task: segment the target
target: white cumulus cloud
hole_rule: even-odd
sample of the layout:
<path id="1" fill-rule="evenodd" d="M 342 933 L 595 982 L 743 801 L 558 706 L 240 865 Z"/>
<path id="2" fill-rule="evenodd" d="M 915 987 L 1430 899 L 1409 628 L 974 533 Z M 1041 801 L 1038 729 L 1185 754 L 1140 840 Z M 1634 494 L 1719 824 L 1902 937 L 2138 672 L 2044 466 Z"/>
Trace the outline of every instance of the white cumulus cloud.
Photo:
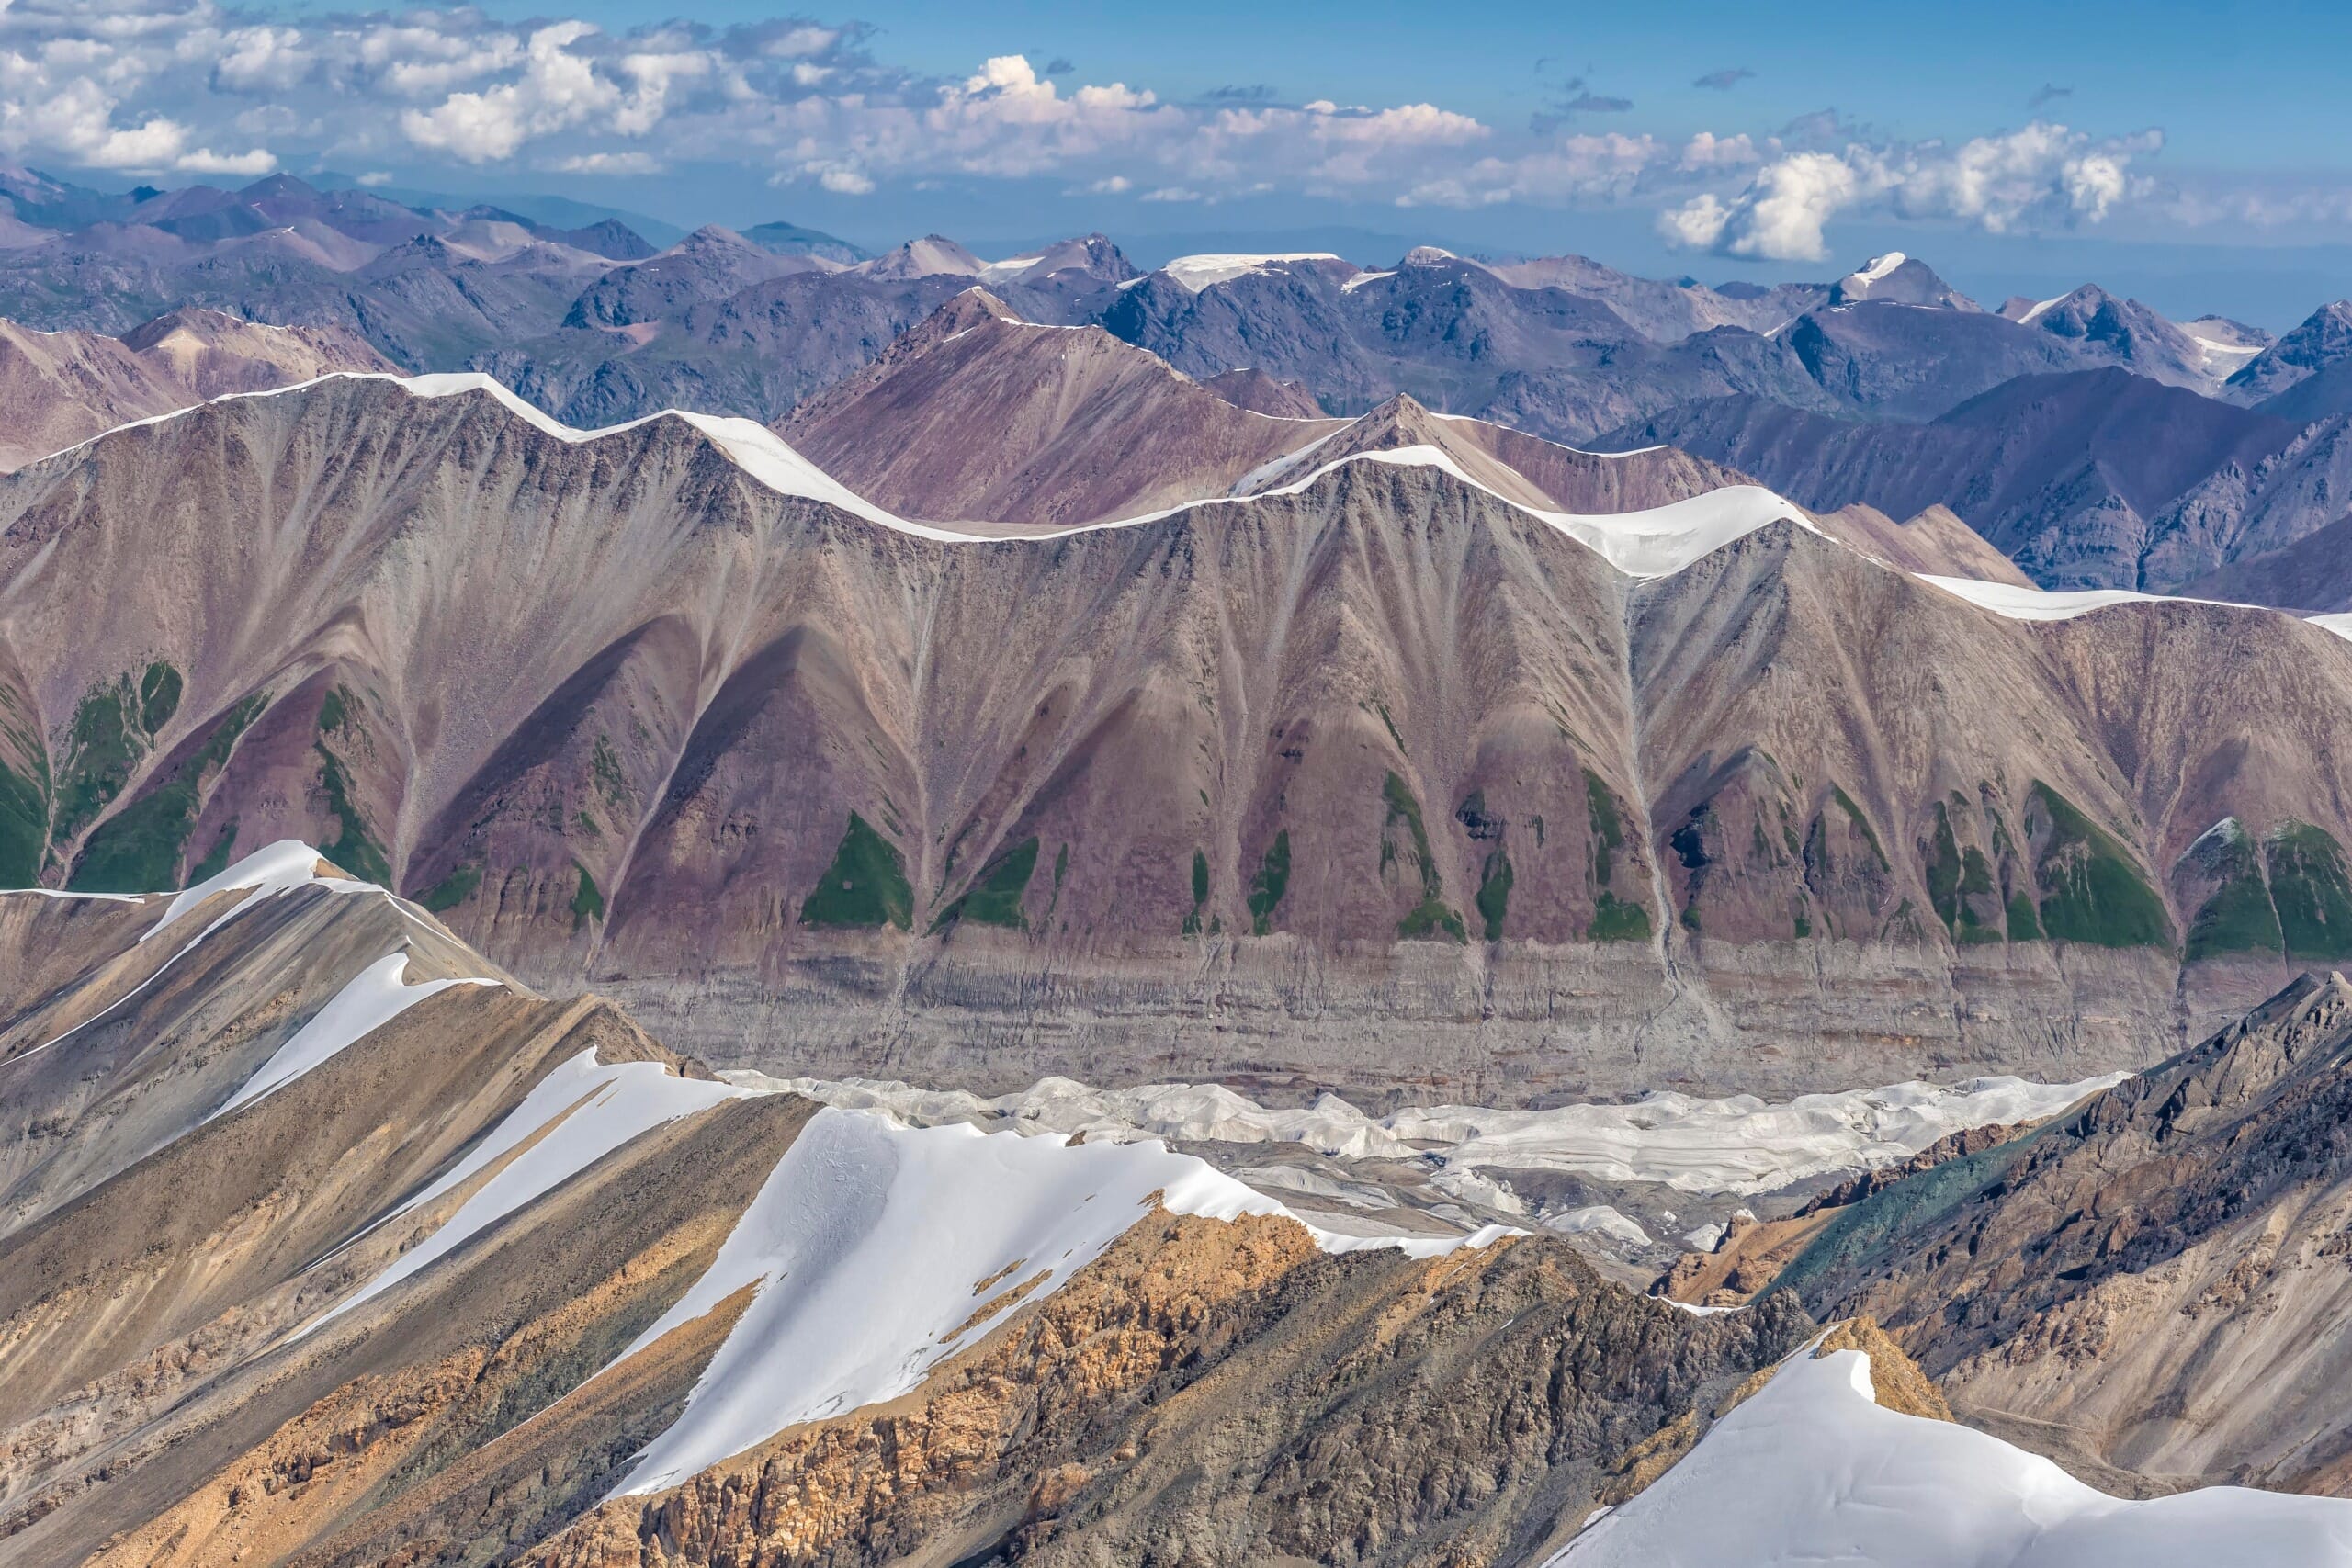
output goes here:
<path id="1" fill-rule="evenodd" d="M 1824 227 L 1841 215 L 1868 209 L 1904 219 L 1962 220 L 1993 232 L 2099 221 L 2135 190 L 2132 162 L 2161 150 L 2161 133 L 2100 140 L 2062 125 L 2037 121 L 2015 131 L 1975 138 L 1954 146 L 1939 142 L 1876 146 L 1856 141 L 1838 151 L 1786 151 L 1758 167 L 1744 187 L 1727 197 L 1705 190 L 1660 214 L 1659 232 L 1677 243 L 1758 260 L 1819 261 L 1830 254 Z"/>

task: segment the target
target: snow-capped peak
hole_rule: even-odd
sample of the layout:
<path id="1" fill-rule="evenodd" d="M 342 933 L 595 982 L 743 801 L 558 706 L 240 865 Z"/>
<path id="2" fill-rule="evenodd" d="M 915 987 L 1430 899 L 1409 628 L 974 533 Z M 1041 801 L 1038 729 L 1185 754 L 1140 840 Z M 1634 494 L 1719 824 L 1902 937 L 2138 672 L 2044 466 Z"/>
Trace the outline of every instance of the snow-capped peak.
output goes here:
<path id="1" fill-rule="evenodd" d="M 1849 281 L 1863 283 L 1879 281 L 1890 276 L 1908 260 L 1905 254 L 1899 251 L 1892 251 L 1882 255 L 1871 258 L 1866 262 L 1865 265 L 1850 275 Z"/>

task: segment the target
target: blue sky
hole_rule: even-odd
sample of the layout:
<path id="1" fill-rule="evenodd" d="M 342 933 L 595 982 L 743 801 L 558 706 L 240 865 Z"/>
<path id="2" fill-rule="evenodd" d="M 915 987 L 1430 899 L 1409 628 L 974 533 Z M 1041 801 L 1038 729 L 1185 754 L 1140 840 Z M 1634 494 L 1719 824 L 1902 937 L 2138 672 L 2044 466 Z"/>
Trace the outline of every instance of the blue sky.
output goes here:
<path id="1" fill-rule="evenodd" d="M 954 6 L 881 0 L 799 16 L 729 0 L 693 9 L 628 0 L 488 0 L 477 10 L 355 13 L 315 3 L 224 7 L 201 0 L 19 0 L 0 13 L 0 155 L 95 183 L 235 181 L 274 169 L 471 195 L 547 191 L 686 224 L 793 219 L 876 245 L 931 230 L 1002 246 L 1100 227 L 1147 257 L 1198 243 L 1329 246 L 1376 262 L 1403 239 L 1525 254 L 1572 249 L 1646 272 L 1760 277 L 1826 276 L 1887 247 L 1925 254 L 1976 293 L 2052 291 L 2091 275 L 2177 313 L 2212 308 L 2278 322 L 2352 288 L 2352 122 L 2341 76 L 2352 51 L 2352 6 L 2299 3 L 1892 6 L 1412 4 Z"/>

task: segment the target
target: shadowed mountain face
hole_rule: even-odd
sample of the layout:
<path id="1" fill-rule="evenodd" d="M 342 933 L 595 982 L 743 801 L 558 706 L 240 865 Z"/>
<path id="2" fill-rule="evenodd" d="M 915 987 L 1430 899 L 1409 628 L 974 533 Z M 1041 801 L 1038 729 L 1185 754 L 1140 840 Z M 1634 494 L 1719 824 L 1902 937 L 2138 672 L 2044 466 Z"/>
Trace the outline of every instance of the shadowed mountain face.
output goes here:
<path id="1" fill-rule="evenodd" d="M 2343 1319 L 2352 1302 L 2344 1224 L 2352 1201 L 2351 1108 L 2352 987 L 2331 974 L 2305 976 L 2244 1021 L 2031 1136 L 1915 1176 L 1845 1213 L 1781 1277 L 1816 1309 L 1860 1307 L 1877 1314 L 1965 1409 L 2048 1429 L 2047 1439 L 2094 1461 L 2177 1481 L 2219 1479 L 2339 1495 L 2352 1483 L 2352 1411 L 2346 1410 Z M 2333 895 L 2312 897 L 2295 843 L 2246 838 L 2215 850 L 2216 860 L 2253 867 L 2229 919 L 2293 934 L 2352 916 Z"/>
<path id="2" fill-rule="evenodd" d="M 1737 1315 L 1702 1319 L 1606 1280 L 1561 1237 L 1372 1243 L 1318 1229 L 1200 1160 L 1161 1147 L 903 1123 L 718 1082 L 594 998 L 549 1001 L 509 980 L 421 910 L 285 843 L 190 897 L 107 899 L 0 893 L 0 1557 L 13 1562 L 605 1563 L 804 1559 L 876 1564 L 912 1554 L 1140 1559 L 1180 1535 L 1225 1542 L 1195 1560 L 1235 1567 L 1276 1557 L 1402 1564 L 1447 1549 L 1514 1561 L 1548 1553 L 1669 1429 L 1683 1446 L 1725 1401 L 1815 1332 L 1785 1293 Z"/>
<path id="3" fill-rule="evenodd" d="M 548 989 L 614 988 L 679 1039 L 807 1072 L 895 1071 L 952 1083 L 1012 1088 L 1082 1056 L 1110 1078 L 1243 1073 L 1280 1094 L 1318 1084 L 1495 1103 L 1576 1087 L 1822 1087 L 2032 1064 L 2056 1077 L 2143 1062 L 2191 1025 L 2275 987 L 2302 949 L 2191 939 L 2228 887 L 2190 850 L 2226 815 L 2256 837 L 2309 830 L 2318 876 L 2340 878 L 2352 644 L 2280 615 L 2175 603 L 2123 604 L 2066 620 L 2009 620 L 1831 541 L 1764 491 L 1718 490 L 1661 512 L 1544 521 L 1411 450 L 1371 453 L 1283 491 L 1045 541 L 937 537 L 870 513 L 753 426 L 664 419 L 585 441 L 544 428 L 488 393 L 344 378 L 133 428 L 0 483 L 0 703 L 7 875 L 103 889 L 169 886 L 288 836 L 416 897 L 503 965 Z"/>

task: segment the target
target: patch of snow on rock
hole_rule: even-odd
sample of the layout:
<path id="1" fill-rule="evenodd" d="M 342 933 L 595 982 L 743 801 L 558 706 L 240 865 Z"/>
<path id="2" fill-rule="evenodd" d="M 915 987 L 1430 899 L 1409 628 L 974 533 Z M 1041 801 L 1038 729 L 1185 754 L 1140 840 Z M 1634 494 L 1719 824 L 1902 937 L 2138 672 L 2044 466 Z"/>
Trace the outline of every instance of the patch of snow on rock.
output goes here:
<path id="1" fill-rule="evenodd" d="M 369 1033 L 430 997 L 456 986 L 497 984 L 488 979 L 434 979 L 413 987 L 404 982 L 409 955 L 401 951 L 377 961 L 352 979 L 270 1057 L 232 1098 L 205 1120 L 213 1121 L 268 1094 L 311 1071 Z"/>
<path id="2" fill-rule="evenodd" d="M 1193 293 L 1251 274 L 1270 271 L 1282 265 L 1297 262 L 1337 262 L 1342 259 L 1331 253 L 1283 253 L 1258 254 L 1205 254 L 1175 257 L 1158 270 Z"/>
<path id="3" fill-rule="evenodd" d="M 681 1077 L 661 1063 L 639 1061 L 605 1065 L 588 1049 L 552 1070 L 495 1129 L 442 1177 L 385 1217 L 393 1218 L 441 1197 L 522 1149 L 435 1230 L 386 1269 L 303 1330 L 305 1334 L 382 1293 L 645 1132 L 749 1093 L 721 1083 Z"/>
<path id="4" fill-rule="evenodd" d="M 1717 1422 L 1691 1453 L 1636 1496 L 1588 1524 L 1544 1568 L 1694 1568 L 1808 1564 L 1900 1564 L 1906 1568 L 2205 1568 L 2225 1563 L 2289 1568 L 2352 1562 L 2352 1501 L 2216 1486 L 2144 1501 L 2115 1499 L 2074 1479 L 2051 1461 L 1966 1427 L 1900 1414 L 1876 1404 L 1867 1355 L 1846 1349 L 1818 1359 L 1800 1351 L 1757 1393 Z"/>

